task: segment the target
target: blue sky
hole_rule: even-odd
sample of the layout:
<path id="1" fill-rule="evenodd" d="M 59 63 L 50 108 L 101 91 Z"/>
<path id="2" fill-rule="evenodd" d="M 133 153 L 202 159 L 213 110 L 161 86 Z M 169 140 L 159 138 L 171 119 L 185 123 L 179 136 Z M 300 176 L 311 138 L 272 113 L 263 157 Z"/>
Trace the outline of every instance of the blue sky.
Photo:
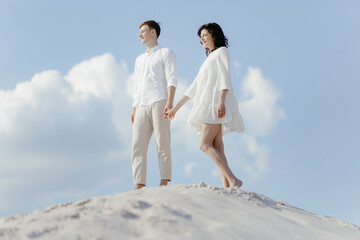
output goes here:
<path id="1" fill-rule="evenodd" d="M 228 1 L 224 3 L 217 1 L 155 1 L 151 4 L 147 1 L 50 1 L 0 0 L 0 217 L 23 211 L 27 212 L 67 201 L 73 201 L 93 196 L 125 192 L 132 188 L 130 159 L 131 129 L 130 119 L 131 99 L 131 82 L 135 58 L 145 50 L 138 39 L 139 23 L 153 18 L 161 23 L 162 30 L 159 43 L 174 50 L 177 55 L 179 83 L 176 98 L 180 98 L 195 76 L 206 56 L 196 34 L 199 26 L 208 22 L 219 22 L 229 39 L 232 64 L 232 79 L 247 131 L 242 134 L 235 133 L 224 136 L 225 149 L 231 167 L 244 182 L 244 188 L 319 214 L 332 216 L 360 225 L 359 191 L 360 149 L 359 107 L 360 31 L 360 3 L 355 1 Z M 173 183 L 191 184 L 201 182 L 221 186 L 214 163 L 198 149 L 199 136 L 185 122 L 192 103 L 187 103 L 172 123 Z M 148 169 L 148 187 L 157 186 L 159 181 L 154 141 L 150 143 Z"/>

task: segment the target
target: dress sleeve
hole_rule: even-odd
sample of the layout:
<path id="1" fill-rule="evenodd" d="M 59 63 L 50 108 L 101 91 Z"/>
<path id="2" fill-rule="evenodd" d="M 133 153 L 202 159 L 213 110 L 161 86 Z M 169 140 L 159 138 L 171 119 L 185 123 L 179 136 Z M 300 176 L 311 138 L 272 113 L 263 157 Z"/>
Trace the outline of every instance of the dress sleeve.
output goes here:
<path id="1" fill-rule="evenodd" d="M 169 49 L 166 49 L 164 52 L 164 63 L 165 75 L 167 82 L 167 87 L 172 86 L 177 87 L 177 73 L 176 60 L 176 56 L 174 52 Z"/>
<path id="2" fill-rule="evenodd" d="M 225 48 L 221 49 L 218 50 L 222 51 L 218 53 L 217 59 L 216 61 L 218 69 L 218 79 L 220 90 L 225 89 L 229 89 L 231 86 L 231 81 L 230 62 L 230 55 L 227 49 Z"/>
<path id="3" fill-rule="evenodd" d="M 197 81 L 198 77 L 196 77 L 193 82 L 190 86 L 185 92 L 184 95 L 190 98 L 191 99 L 196 95 L 197 85 Z"/>

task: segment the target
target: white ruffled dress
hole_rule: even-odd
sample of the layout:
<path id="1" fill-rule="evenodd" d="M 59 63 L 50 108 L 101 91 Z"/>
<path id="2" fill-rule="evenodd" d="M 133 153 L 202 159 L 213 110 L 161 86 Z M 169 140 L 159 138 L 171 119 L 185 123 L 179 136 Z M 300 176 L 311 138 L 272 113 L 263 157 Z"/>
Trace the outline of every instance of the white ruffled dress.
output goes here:
<path id="1" fill-rule="evenodd" d="M 203 123 L 216 124 L 222 124 L 222 135 L 235 131 L 244 132 L 244 126 L 242 118 L 239 112 L 238 104 L 236 99 L 234 93 L 231 81 L 230 62 L 230 55 L 228 49 L 225 47 L 220 47 L 211 53 L 203 63 L 194 81 L 184 94 L 185 95 L 194 100 L 194 105 L 191 111 L 188 119 L 188 123 L 195 128 L 198 133 L 201 134 L 202 125 Z M 217 106 L 222 88 L 223 89 L 228 89 L 225 100 L 225 105 L 226 113 L 224 117 L 220 118 L 217 117 Z"/>

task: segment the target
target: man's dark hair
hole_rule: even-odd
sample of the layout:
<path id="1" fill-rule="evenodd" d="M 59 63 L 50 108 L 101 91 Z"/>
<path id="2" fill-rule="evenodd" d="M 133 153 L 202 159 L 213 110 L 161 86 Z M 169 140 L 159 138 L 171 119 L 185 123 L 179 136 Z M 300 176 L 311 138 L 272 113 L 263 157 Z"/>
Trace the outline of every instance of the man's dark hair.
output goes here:
<path id="1" fill-rule="evenodd" d="M 223 31 L 220 26 L 216 23 L 209 23 L 202 25 L 199 29 L 197 34 L 201 39 L 201 31 L 204 29 L 206 29 L 211 35 L 214 41 L 214 50 L 216 50 L 218 48 L 223 46 L 228 47 L 228 40 L 226 36 L 224 35 Z M 206 49 L 206 54 L 209 55 L 210 51 L 209 49 Z"/>
<path id="2" fill-rule="evenodd" d="M 159 23 L 153 20 L 150 20 L 146 21 L 142 23 L 141 23 L 139 28 L 140 28 L 144 25 L 146 25 L 151 29 L 155 29 L 157 35 L 157 39 L 160 35 L 161 29 Z"/>

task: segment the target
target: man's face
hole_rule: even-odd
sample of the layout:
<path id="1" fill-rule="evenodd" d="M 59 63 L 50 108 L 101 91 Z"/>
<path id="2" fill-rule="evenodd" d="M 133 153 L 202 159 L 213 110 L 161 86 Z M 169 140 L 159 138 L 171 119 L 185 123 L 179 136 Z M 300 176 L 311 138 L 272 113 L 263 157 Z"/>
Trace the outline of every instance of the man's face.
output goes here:
<path id="1" fill-rule="evenodd" d="M 156 34 L 154 29 L 150 29 L 147 25 L 143 25 L 140 29 L 139 35 L 142 44 L 146 45 L 156 40 Z"/>

